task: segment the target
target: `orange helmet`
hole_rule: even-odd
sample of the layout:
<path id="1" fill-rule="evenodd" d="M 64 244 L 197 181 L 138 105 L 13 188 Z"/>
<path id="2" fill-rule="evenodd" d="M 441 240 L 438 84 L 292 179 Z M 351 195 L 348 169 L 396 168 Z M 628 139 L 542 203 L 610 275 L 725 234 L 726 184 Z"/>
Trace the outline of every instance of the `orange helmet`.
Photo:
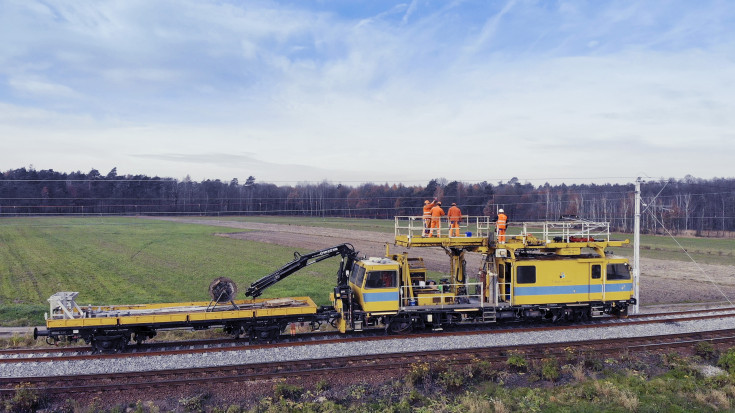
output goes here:
<path id="1" fill-rule="evenodd" d="M 424 204 L 429 204 L 430 203 L 427 199 L 426 201 L 425 199 Z"/>

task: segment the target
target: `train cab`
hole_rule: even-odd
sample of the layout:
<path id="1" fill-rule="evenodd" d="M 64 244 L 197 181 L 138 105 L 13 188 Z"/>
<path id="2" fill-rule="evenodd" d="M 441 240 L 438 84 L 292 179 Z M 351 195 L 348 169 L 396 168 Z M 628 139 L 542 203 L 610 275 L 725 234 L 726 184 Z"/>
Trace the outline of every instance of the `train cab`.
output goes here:
<path id="1" fill-rule="evenodd" d="M 394 313 L 398 310 L 399 300 L 399 262 L 386 258 L 371 258 L 355 262 L 349 275 L 349 285 L 362 310 L 367 313 Z"/>

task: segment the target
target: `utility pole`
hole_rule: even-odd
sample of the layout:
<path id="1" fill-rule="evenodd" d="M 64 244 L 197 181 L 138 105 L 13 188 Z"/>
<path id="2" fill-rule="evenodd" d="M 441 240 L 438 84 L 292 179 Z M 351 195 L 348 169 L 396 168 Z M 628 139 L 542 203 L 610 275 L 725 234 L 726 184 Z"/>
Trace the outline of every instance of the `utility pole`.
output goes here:
<path id="1" fill-rule="evenodd" d="M 639 311 L 640 301 L 639 290 L 640 268 L 640 221 L 641 189 L 640 191 L 641 178 L 638 177 L 635 184 L 635 202 L 634 233 L 633 269 L 634 296 L 636 300 L 636 303 L 633 308 L 633 313 L 638 315 Z"/>

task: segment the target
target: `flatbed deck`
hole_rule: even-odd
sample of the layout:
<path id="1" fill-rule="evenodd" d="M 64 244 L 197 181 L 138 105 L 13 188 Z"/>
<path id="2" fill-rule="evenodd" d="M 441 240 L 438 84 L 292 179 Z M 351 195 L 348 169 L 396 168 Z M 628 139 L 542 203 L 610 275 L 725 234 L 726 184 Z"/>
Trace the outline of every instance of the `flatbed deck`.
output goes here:
<path id="1" fill-rule="evenodd" d="M 164 303 L 136 305 L 102 306 L 89 306 L 79 307 L 82 311 L 75 309 L 70 313 L 75 317 L 71 318 L 57 314 L 46 320 L 47 329 L 66 328 L 75 328 L 136 325 L 156 325 L 164 329 L 167 324 L 176 325 L 214 321 L 225 321 L 231 319 L 248 319 L 257 317 L 294 316 L 316 314 L 317 306 L 310 297 L 294 297 L 290 298 L 243 300 L 237 300 L 230 303 L 220 303 L 215 306 L 206 301 L 198 302 Z"/>

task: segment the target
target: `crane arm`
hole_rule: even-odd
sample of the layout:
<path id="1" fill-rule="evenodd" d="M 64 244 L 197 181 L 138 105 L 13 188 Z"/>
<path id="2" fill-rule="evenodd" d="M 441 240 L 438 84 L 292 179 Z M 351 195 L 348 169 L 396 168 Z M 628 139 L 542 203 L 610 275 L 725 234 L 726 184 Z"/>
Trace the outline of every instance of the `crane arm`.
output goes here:
<path id="1" fill-rule="evenodd" d="M 261 295 L 265 289 L 305 267 L 323 260 L 340 255 L 342 256 L 338 278 L 342 278 L 344 271 L 348 270 L 351 266 L 352 262 L 356 257 L 357 253 L 351 244 L 345 243 L 339 245 L 305 254 L 302 255 L 294 251 L 294 260 L 290 262 L 274 272 L 252 283 L 246 291 L 246 296 L 251 296 L 255 298 Z"/>

